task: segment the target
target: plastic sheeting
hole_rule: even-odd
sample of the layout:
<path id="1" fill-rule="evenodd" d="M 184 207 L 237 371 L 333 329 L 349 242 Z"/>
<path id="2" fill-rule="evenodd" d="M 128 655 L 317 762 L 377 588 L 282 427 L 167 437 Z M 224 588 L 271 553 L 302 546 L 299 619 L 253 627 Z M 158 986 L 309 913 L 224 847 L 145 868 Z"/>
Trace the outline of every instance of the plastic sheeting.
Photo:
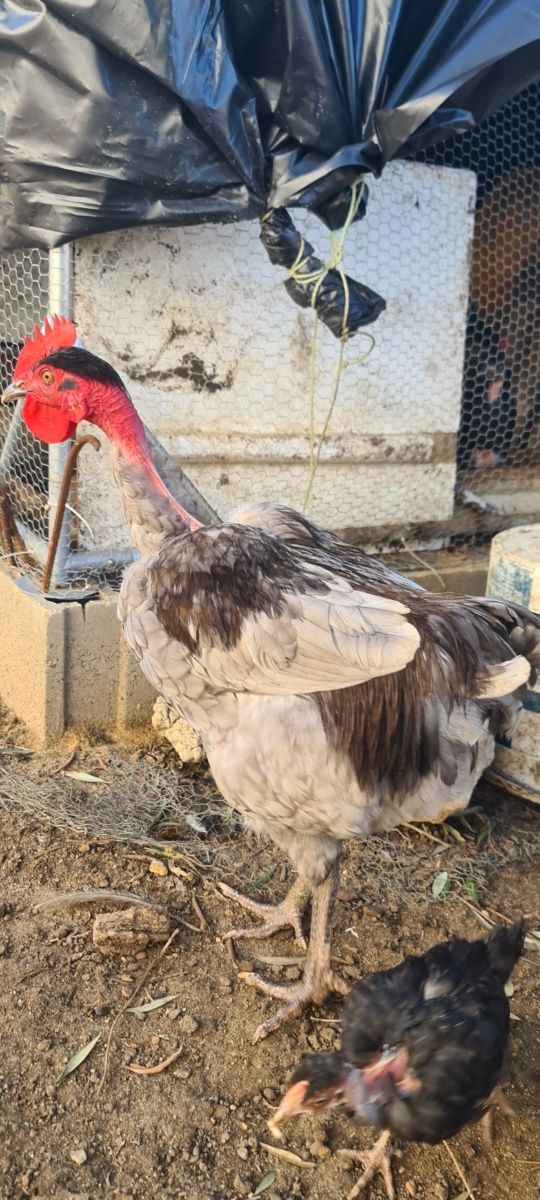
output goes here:
<path id="1" fill-rule="evenodd" d="M 379 173 L 387 162 L 472 125 L 540 75 L 540 5 L 533 0 L 114 0 L 0 0 L 0 244 L 3 249 L 26 245 L 48 247 L 84 235 L 141 224 L 169 224 L 253 217 L 272 207 L 303 205 L 315 210 L 333 229 L 342 225 L 348 202 L 346 189 L 361 172 Z"/>

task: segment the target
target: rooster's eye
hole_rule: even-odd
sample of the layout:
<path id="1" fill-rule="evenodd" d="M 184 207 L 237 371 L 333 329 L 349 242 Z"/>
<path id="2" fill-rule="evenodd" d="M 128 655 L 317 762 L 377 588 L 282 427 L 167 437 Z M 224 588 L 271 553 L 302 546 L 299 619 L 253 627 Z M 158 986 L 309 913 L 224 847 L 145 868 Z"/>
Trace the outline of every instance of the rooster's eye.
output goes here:
<path id="1" fill-rule="evenodd" d="M 49 369 L 44 369 L 40 375 L 41 380 L 45 385 L 49 386 L 53 383 L 54 379 L 54 373 Z"/>

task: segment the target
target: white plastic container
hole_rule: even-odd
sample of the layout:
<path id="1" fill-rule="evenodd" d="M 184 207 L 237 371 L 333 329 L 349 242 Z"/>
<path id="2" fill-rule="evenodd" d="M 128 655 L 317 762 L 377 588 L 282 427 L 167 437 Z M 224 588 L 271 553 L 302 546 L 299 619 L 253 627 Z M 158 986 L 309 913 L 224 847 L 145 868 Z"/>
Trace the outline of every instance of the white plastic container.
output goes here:
<path id="1" fill-rule="evenodd" d="M 540 614 L 540 525 L 510 528 L 494 536 L 491 546 L 486 595 L 517 602 Z M 528 689 L 520 724 L 511 741 L 503 740 L 497 744 L 495 758 L 487 773 L 487 777 L 511 793 L 540 804 L 540 680 L 534 687 Z"/>

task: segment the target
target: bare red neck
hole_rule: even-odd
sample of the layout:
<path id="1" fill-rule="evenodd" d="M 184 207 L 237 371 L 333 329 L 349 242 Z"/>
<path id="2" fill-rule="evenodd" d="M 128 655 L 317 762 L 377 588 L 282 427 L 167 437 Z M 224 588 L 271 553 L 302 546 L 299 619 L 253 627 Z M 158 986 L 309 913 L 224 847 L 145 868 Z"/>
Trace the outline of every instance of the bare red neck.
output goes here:
<path id="1" fill-rule="evenodd" d="M 113 466 L 125 513 L 136 547 L 143 555 L 160 548 L 166 540 L 184 533 L 193 532 L 201 528 L 201 523 L 186 510 L 169 491 L 154 465 L 143 424 L 126 392 L 122 389 L 94 383 L 89 399 L 88 420 L 102 430 L 113 446 Z"/>

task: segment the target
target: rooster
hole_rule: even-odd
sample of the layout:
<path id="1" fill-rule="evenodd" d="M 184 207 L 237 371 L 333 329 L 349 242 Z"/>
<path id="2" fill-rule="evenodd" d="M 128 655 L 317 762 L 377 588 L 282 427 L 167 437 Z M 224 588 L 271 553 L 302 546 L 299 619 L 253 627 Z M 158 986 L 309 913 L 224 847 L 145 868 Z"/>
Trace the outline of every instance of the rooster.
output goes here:
<path id="1" fill-rule="evenodd" d="M 282 1008 L 256 1031 L 261 1039 L 310 1002 L 321 1004 L 331 991 L 345 994 L 349 987 L 331 966 L 331 918 L 338 885 L 341 842 L 380 833 L 406 821 L 438 821 L 466 807 L 475 784 L 492 759 L 496 734 L 510 735 L 519 717 L 521 694 L 540 656 L 540 618 L 513 604 L 490 600 L 432 595 L 288 509 L 264 506 L 221 525 L 202 526 L 170 493 L 155 466 L 143 426 L 120 376 L 109 364 L 77 345 L 75 326 L 66 318 L 54 318 L 26 340 L 4 399 L 24 398 L 23 417 L 32 434 L 50 444 L 70 438 L 82 419 L 95 425 L 110 439 L 115 476 L 139 558 L 126 572 L 120 593 L 119 614 L 128 643 L 144 673 L 172 711 L 184 717 L 200 735 L 218 788 L 257 833 L 268 835 L 288 855 L 298 877 L 282 903 L 266 906 L 220 885 L 223 894 L 263 920 L 261 925 L 231 930 L 227 937 L 262 937 L 289 926 L 303 943 L 302 919 L 311 897 L 311 928 L 302 980 L 288 985 L 246 973 L 246 982 L 284 1001 Z"/>
<path id="2" fill-rule="evenodd" d="M 434 947 L 422 956 L 411 956 L 391 970 L 375 973 L 353 987 L 342 1013 L 342 1049 L 307 1056 L 294 1071 L 287 1092 L 269 1124 L 274 1135 L 281 1137 L 281 1123 L 303 1113 L 319 1115 L 330 1108 L 348 1109 L 357 1123 L 375 1125 L 384 1130 L 372 1151 L 341 1151 L 350 1159 L 359 1158 L 367 1168 L 348 1196 L 352 1200 L 370 1183 L 376 1171 L 382 1172 L 389 1200 L 394 1198 L 390 1159 L 392 1135 L 432 1145 L 457 1134 L 464 1126 L 481 1119 L 489 1135 L 491 1107 L 496 1104 L 510 1111 L 498 1089 L 509 1064 L 508 1048 L 510 1017 L 505 985 L 523 949 L 525 923 L 521 920 L 510 927 L 497 926 L 486 939 L 472 942 L 457 938 Z"/>

